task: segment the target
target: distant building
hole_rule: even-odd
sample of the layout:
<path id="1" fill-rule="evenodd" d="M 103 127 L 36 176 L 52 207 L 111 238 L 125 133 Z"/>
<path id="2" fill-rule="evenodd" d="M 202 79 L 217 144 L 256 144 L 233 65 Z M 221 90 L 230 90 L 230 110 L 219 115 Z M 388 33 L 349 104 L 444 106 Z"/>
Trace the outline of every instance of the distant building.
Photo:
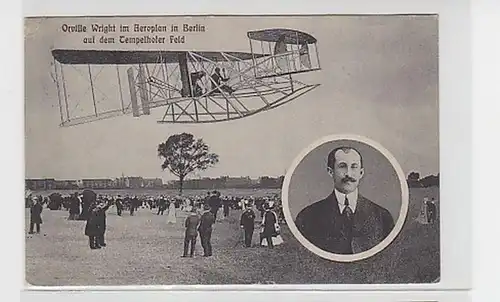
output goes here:
<path id="1" fill-rule="evenodd" d="M 113 188 L 114 182 L 112 179 L 82 179 L 77 181 L 77 184 L 79 188 L 86 189 L 106 189 Z"/>
<path id="2" fill-rule="evenodd" d="M 56 189 L 56 184 L 55 179 L 25 179 L 25 187 L 31 190 L 51 190 Z"/>
<path id="3" fill-rule="evenodd" d="M 169 181 L 163 186 L 167 189 L 176 189 L 177 187 L 177 185 L 178 181 L 172 180 L 170 181 Z"/>
<path id="4" fill-rule="evenodd" d="M 63 190 L 70 189 L 76 189 L 78 188 L 78 184 L 77 180 L 55 180 L 55 189 L 59 189 Z"/>
<path id="5" fill-rule="evenodd" d="M 184 183 L 184 188 L 189 189 L 215 189 L 222 188 L 224 184 L 223 180 L 220 178 L 201 178 L 199 179 L 193 179 L 185 180 Z M 178 188 L 179 184 L 178 180 L 176 183 L 176 188 Z"/>
<path id="6" fill-rule="evenodd" d="M 181 186 L 178 180 L 169 181 L 164 184 L 162 178 L 148 178 L 124 176 L 114 179 L 99 178 L 91 179 L 67 180 L 43 179 L 25 179 L 25 185 L 26 189 L 35 190 L 51 190 L 58 189 L 62 190 L 69 189 L 138 189 L 142 188 L 153 189 L 160 189 L 164 188 L 171 189 L 177 189 Z M 184 189 L 201 189 L 212 190 L 228 188 L 280 188 L 283 182 L 284 177 L 272 177 L 264 176 L 257 179 L 253 179 L 249 177 L 237 177 L 223 176 L 216 178 L 210 178 L 184 179 L 183 186 Z"/>
<path id="7" fill-rule="evenodd" d="M 249 177 L 226 177 L 225 180 L 225 188 L 248 188 L 252 186 L 252 179 Z"/>
<path id="8" fill-rule="evenodd" d="M 125 187 L 128 188 L 135 189 L 144 187 L 143 186 L 143 178 L 141 177 L 125 177 Z"/>
<path id="9" fill-rule="evenodd" d="M 163 186 L 163 180 L 160 178 L 149 179 L 145 178 L 147 179 L 143 179 L 143 187 L 146 188 L 162 188 Z"/>
<path id="10" fill-rule="evenodd" d="M 121 189 L 126 188 L 125 178 L 123 177 L 119 177 L 121 178 L 115 178 L 113 182 L 113 188 L 117 189 Z"/>

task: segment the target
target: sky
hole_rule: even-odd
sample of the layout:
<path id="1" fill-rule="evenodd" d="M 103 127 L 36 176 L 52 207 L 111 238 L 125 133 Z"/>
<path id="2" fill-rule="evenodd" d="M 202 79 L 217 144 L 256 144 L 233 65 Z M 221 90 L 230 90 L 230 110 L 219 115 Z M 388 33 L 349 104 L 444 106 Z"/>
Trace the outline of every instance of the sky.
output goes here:
<path id="1" fill-rule="evenodd" d="M 317 16 L 311 17 L 194 17 L 183 19 L 178 17 L 134 18 L 61 18 L 27 19 L 25 23 L 25 153 L 27 178 L 43 178 L 70 179 L 130 176 L 159 177 L 168 180 L 176 178 L 161 169 L 161 160 L 157 155 L 157 146 L 172 134 L 188 132 L 204 140 L 220 158 L 220 162 L 214 167 L 192 176 L 197 177 L 283 175 L 297 155 L 310 144 L 326 135 L 347 133 L 361 135 L 376 141 L 390 151 L 398 161 L 404 172 L 418 171 L 422 175 L 439 173 L 438 41 L 436 16 Z M 207 31 L 186 34 L 186 44 L 167 44 L 163 50 L 250 51 L 246 31 L 267 28 L 292 28 L 309 33 L 317 39 L 321 66 L 321 70 L 297 75 L 296 79 L 305 83 L 320 84 L 318 88 L 281 107 L 238 120 L 211 124 L 156 124 L 164 113 L 161 108 L 153 111 L 151 116 L 136 118 L 125 116 L 67 128 L 59 127 L 60 119 L 56 86 L 52 79 L 53 70 L 51 50 L 57 48 L 80 49 L 161 49 L 156 46 L 114 45 L 84 45 L 81 40 L 86 34 L 61 32 L 62 24 L 89 24 L 93 22 L 116 24 L 203 24 Z M 91 105 L 87 89 L 88 83 L 77 75 L 72 77 L 68 68 L 66 81 L 71 99 L 83 103 L 74 110 Z M 110 68 L 99 74 L 95 85 L 113 98 L 115 91 L 116 71 Z M 98 106 L 116 106 L 103 103 Z"/>

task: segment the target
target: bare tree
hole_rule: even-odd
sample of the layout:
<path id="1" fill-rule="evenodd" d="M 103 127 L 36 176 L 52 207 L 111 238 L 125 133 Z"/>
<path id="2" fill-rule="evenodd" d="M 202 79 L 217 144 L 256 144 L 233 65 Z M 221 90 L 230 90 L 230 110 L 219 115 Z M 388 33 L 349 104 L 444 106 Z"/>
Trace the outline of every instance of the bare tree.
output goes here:
<path id="1" fill-rule="evenodd" d="M 167 169 L 171 173 L 179 178 L 179 186 L 180 194 L 182 194 L 184 181 L 187 175 L 195 171 L 203 171 L 219 162 L 219 157 L 217 154 L 209 152 L 209 146 L 201 139 L 195 139 L 193 135 L 188 133 L 172 134 L 165 143 L 160 143 L 158 147 L 158 156 L 164 159 L 164 160 L 161 166 L 163 170 Z"/>

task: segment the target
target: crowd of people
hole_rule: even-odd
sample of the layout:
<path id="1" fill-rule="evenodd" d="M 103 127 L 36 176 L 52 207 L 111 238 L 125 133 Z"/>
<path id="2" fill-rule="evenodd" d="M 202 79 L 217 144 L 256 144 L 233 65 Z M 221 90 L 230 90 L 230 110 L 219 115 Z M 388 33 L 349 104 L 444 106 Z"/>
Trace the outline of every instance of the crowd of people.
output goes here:
<path id="1" fill-rule="evenodd" d="M 117 216 L 122 216 L 124 211 L 128 211 L 131 217 L 138 209 L 150 209 L 154 215 L 163 215 L 167 211 L 167 224 L 176 224 L 179 211 L 189 213 L 184 222 L 185 232 L 183 257 L 193 257 L 199 235 L 204 257 L 210 257 L 213 253 L 211 242 L 212 233 L 214 224 L 227 218 L 232 210 L 242 210 L 239 226 L 243 234 L 241 242 L 246 247 L 252 247 L 252 238 L 255 230 L 256 222 L 259 229 L 260 245 L 272 248 L 276 245 L 283 243 L 280 233 L 280 223 L 285 222 L 279 194 L 262 197 L 244 196 L 223 196 L 219 191 L 210 191 L 203 195 L 188 196 L 174 195 L 167 195 L 149 196 L 97 194 L 90 190 L 66 195 L 55 193 L 45 197 L 28 193 L 25 206 L 30 208 L 30 234 L 34 233 L 34 226 L 39 234 L 42 221 L 41 214 L 44 206 L 52 210 L 68 210 L 68 220 L 85 220 L 86 224 L 84 234 L 88 237 L 90 249 L 100 249 L 106 246 L 105 238 L 106 226 L 106 213 L 111 207 L 115 207 Z M 256 219 L 260 215 L 260 226 Z M 222 214 L 218 213 L 222 210 Z"/>

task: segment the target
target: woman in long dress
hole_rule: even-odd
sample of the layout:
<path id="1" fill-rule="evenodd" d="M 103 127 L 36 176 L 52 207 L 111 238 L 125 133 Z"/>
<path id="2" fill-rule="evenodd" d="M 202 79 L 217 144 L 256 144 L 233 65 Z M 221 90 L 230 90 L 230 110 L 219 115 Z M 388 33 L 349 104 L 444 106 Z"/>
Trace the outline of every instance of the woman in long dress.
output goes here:
<path id="1" fill-rule="evenodd" d="M 280 234 L 280 227 L 278 223 L 278 217 L 274 210 L 274 202 L 264 204 L 264 208 L 265 210 L 261 224 L 260 240 L 261 246 L 272 248 L 283 243 L 283 240 Z"/>
<path id="2" fill-rule="evenodd" d="M 173 199 L 171 202 L 170 200 L 168 215 L 167 219 L 167 223 L 175 224 L 176 222 L 176 211 L 175 202 Z"/>
<path id="3" fill-rule="evenodd" d="M 424 198 L 422 203 L 419 215 L 416 219 L 417 222 L 421 224 L 427 224 L 429 223 L 428 218 L 428 198 Z"/>

